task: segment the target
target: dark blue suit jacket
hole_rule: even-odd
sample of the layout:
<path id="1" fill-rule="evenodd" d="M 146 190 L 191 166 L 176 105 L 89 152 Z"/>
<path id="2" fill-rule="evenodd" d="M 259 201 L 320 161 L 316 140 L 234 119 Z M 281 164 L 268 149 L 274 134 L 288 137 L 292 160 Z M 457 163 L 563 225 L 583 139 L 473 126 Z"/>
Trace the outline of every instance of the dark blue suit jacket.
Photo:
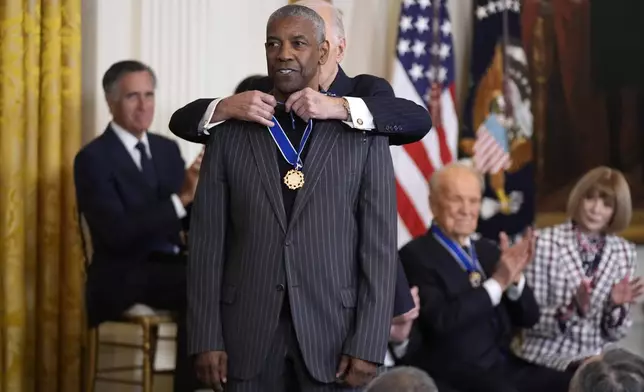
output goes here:
<path id="1" fill-rule="evenodd" d="M 171 194 L 180 192 L 186 170 L 177 144 L 169 139 L 149 133 L 148 140 L 159 184 L 158 189 L 154 189 L 148 184 L 125 147 L 112 128 L 108 126 L 104 133 L 88 144 L 77 154 L 74 164 L 74 174 L 78 207 L 90 230 L 93 253 L 87 276 L 87 302 L 90 325 L 118 316 L 133 303 L 133 291 L 139 286 L 137 269 L 145 262 L 155 246 L 161 243 L 180 244 L 179 234 L 185 224 L 178 217 L 171 199 Z"/>
<path id="2" fill-rule="evenodd" d="M 421 140 L 431 130 L 432 124 L 430 116 L 426 109 L 409 100 L 395 97 L 392 87 L 386 80 L 372 75 L 364 74 L 353 77 L 348 77 L 340 67 L 338 72 L 328 92 L 338 96 L 361 97 L 374 117 L 376 129 L 372 132 L 389 136 L 390 145 L 402 145 Z M 196 100 L 177 110 L 173 115 L 169 124 L 170 130 L 177 136 L 189 141 L 205 144 L 209 136 L 198 132 L 198 126 L 207 108 L 214 98 Z M 259 90 L 267 93 L 272 90 L 272 82 L 267 76 L 256 80 L 249 90 Z"/>

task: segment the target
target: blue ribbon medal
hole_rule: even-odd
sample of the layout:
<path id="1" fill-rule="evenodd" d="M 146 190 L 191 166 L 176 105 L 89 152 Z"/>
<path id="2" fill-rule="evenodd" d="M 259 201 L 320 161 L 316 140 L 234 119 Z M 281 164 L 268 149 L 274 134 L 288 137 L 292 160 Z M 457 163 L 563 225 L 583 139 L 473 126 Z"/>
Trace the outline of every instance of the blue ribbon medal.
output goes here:
<path id="1" fill-rule="evenodd" d="M 483 279 L 482 273 L 483 269 L 481 267 L 476 254 L 475 249 L 473 244 L 471 245 L 469 254 L 464 251 L 462 247 L 445 235 L 438 226 L 433 225 L 432 229 L 432 233 L 434 237 L 453 257 L 468 274 L 470 283 L 475 288 L 480 287 Z"/>
<path id="2" fill-rule="evenodd" d="M 304 132 L 297 151 L 293 146 L 278 120 L 273 115 L 272 120 L 274 123 L 274 127 L 267 127 L 270 133 L 279 150 L 284 158 L 294 168 L 287 172 L 283 179 L 285 185 L 292 190 L 297 190 L 303 187 L 304 183 L 304 174 L 302 171 L 303 163 L 301 158 L 301 154 L 311 134 L 313 122 L 309 120 Z M 295 129 L 295 120 L 291 112 L 293 129 Z"/>

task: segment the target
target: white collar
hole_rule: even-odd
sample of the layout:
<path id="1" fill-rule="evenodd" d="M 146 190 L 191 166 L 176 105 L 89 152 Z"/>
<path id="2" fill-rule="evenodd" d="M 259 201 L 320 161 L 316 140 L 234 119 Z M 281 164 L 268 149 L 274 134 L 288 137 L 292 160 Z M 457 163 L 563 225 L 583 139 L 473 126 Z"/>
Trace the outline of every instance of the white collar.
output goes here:
<path id="1" fill-rule="evenodd" d="M 116 123 L 115 121 L 111 121 L 110 125 L 113 130 L 128 151 L 135 151 L 136 145 L 140 142 L 147 147 L 146 148 L 148 155 L 150 155 L 150 150 L 148 137 L 145 131 L 139 140 L 136 136 L 135 136 Z"/>

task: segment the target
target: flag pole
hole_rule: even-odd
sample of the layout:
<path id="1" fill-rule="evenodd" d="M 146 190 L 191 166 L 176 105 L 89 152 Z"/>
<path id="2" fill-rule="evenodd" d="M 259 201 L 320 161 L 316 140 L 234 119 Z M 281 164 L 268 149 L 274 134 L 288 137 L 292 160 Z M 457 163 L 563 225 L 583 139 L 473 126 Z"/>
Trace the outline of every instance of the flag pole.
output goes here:
<path id="1" fill-rule="evenodd" d="M 508 6 L 507 2 L 505 7 L 503 7 L 502 20 L 502 45 L 503 77 L 503 95 L 505 103 L 506 113 L 506 118 L 513 118 L 513 109 L 511 103 L 509 88 L 509 65 L 508 58 L 509 36 L 509 25 Z"/>
<path id="2" fill-rule="evenodd" d="M 431 66 L 434 71 L 431 82 L 430 91 L 430 95 L 428 105 L 430 109 L 430 113 L 435 127 L 439 126 L 440 120 L 440 115 L 438 112 L 438 106 L 441 93 L 442 87 L 437 80 L 440 67 L 440 45 L 441 41 L 439 20 L 440 22 L 440 8 L 442 0 L 434 0 L 433 4 L 432 37 L 432 41 L 430 49 L 431 59 Z"/>

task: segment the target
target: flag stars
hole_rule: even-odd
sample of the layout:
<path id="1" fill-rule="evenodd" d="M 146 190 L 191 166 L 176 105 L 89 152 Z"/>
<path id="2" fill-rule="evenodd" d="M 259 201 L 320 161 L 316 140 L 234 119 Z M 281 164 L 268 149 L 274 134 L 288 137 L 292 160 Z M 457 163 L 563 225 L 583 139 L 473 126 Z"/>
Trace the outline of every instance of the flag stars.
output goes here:
<path id="1" fill-rule="evenodd" d="M 426 8 L 431 6 L 431 1 L 429 0 L 418 0 L 418 4 L 422 10 L 425 10 Z"/>
<path id="2" fill-rule="evenodd" d="M 415 5 L 415 0 L 404 0 L 404 8 L 406 9 L 414 5 Z"/>
<path id="3" fill-rule="evenodd" d="M 482 6 L 478 6 L 480 7 L 477 7 L 476 14 L 478 19 L 481 20 L 487 17 L 488 15 L 488 13 L 486 7 Z"/>
<path id="4" fill-rule="evenodd" d="M 403 15 L 401 18 L 399 25 L 401 31 L 404 33 L 413 28 L 413 24 L 412 23 L 413 19 L 411 16 Z"/>
<path id="5" fill-rule="evenodd" d="M 436 80 L 436 75 L 437 71 L 435 67 L 431 66 L 430 66 L 427 71 L 426 70 L 425 76 L 428 80 L 430 85 Z"/>
<path id="6" fill-rule="evenodd" d="M 400 39 L 398 43 L 397 48 L 399 55 L 402 56 L 406 55 L 410 50 L 410 41 L 405 39 Z"/>
<path id="7" fill-rule="evenodd" d="M 444 60 L 449 56 L 450 50 L 450 46 L 445 43 L 440 44 L 440 48 L 438 54 L 442 60 Z"/>
<path id="8" fill-rule="evenodd" d="M 438 77 L 437 75 L 438 82 L 442 84 L 447 78 L 447 69 L 444 67 L 439 67 L 438 72 Z"/>
<path id="9" fill-rule="evenodd" d="M 424 67 L 421 65 L 417 63 L 413 63 L 410 70 L 408 72 L 414 83 L 415 82 L 423 76 Z"/>
<path id="10" fill-rule="evenodd" d="M 451 27 L 452 29 L 451 23 L 447 20 L 445 20 L 441 26 L 440 29 L 444 36 L 447 36 L 451 34 Z"/>
<path id="11" fill-rule="evenodd" d="M 426 44 L 419 40 L 415 40 L 413 47 L 411 49 L 413 52 L 416 58 L 418 58 L 425 54 L 426 54 L 425 45 Z"/>
<path id="12" fill-rule="evenodd" d="M 476 10 L 476 15 L 478 20 L 482 20 L 486 18 L 505 11 L 505 10 L 512 11 L 518 13 L 520 12 L 520 0 L 491 0 L 486 4 L 488 5 L 478 6 Z"/>
<path id="13" fill-rule="evenodd" d="M 418 31 L 419 34 L 423 34 L 424 32 L 429 30 L 429 18 L 424 17 L 420 15 L 416 21 L 415 26 Z"/>
<path id="14" fill-rule="evenodd" d="M 430 102 L 432 90 L 430 86 L 429 88 L 427 88 L 425 93 L 422 98 L 423 98 L 423 102 L 428 103 Z M 430 84 L 431 86 L 431 82 L 430 80 Z"/>
<path id="15" fill-rule="evenodd" d="M 440 48 L 438 44 L 436 43 L 435 42 L 432 46 L 430 51 L 432 55 L 438 55 L 440 51 Z"/>

